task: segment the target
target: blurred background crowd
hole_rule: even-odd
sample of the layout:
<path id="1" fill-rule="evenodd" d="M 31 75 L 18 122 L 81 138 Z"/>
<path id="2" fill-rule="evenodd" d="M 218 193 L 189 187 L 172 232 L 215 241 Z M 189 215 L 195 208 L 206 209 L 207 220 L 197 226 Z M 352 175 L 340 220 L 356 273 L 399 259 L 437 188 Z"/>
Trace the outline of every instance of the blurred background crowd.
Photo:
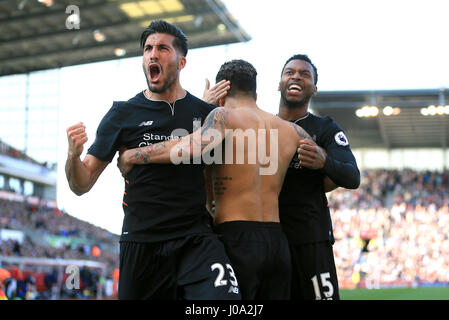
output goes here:
<path id="1" fill-rule="evenodd" d="M 0 256 L 4 258 L 0 260 L 0 288 L 8 299 L 96 298 L 100 287 L 102 297 L 112 297 L 116 296 L 118 276 L 118 236 L 108 231 L 76 218 L 59 209 L 23 202 L 0 199 Z M 78 265 L 79 277 L 79 286 L 73 290 L 69 290 L 66 285 L 67 278 L 70 274 L 56 261 L 76 261 Z M 102 267 L 92 267 L 83 261 L 100 263 Z M 11 261 L 12 257 L 24 259 Z"/>
<path id="2" fill-rule="evenodd" d="M 360 286 L 368 281 L 372 286 L 381 283 L 402 282 L 414 286 L 425 283 L 449 283 L 449 193 L 448 172 L 420 172 L 409 170 L 363 170 L 360 189 L 352 191 L 338 189 L 327 195 L 332 216 L 335 241 L 334 250 L 339 279 L 343 287 Z"/>

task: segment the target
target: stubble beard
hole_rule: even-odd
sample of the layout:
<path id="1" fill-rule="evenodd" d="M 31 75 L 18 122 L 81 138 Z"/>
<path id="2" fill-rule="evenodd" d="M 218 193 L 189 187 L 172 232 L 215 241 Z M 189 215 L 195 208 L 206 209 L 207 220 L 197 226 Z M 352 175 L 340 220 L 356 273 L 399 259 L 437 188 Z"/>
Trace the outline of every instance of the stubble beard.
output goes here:
<path id="1" fill-rule="evenodd" d="M 157 87 L 151 84 L 150 80 L 149 79 L 149 75 L 147 74 L 147 70 L 143 64 L 143 69 L 148 88 L 153 93 L 159 94 L 163 93 L 172 86 L 176 81 L 176 74 L 175 72 L 169 75 L 161 87 Z"/>

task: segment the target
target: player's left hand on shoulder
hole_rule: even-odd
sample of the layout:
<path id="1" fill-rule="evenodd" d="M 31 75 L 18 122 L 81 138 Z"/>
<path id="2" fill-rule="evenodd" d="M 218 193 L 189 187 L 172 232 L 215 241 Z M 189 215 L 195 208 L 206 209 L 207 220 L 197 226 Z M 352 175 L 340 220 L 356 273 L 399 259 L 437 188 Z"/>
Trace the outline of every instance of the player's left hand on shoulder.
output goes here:
<path id="1" fill-rule="evenodd" d="M 309 139 L 305 139 L 300 142 L 300 146 L 297 151 L 299 160 L 301 166 L 311 169 L 319 169 L 323 168 L 325 163 L 327 154 L 325 150 L 317 145 L 315 142 Z"/>

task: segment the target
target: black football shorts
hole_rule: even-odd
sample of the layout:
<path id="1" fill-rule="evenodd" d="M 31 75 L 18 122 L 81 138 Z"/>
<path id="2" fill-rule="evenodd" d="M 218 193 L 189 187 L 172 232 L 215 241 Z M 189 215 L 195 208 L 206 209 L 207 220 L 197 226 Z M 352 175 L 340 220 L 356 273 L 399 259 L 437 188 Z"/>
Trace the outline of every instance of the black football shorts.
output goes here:
<path id="1" fill-rule="evenodd" d="M 292 273 L 291 300 L 340 300 L 338 283 L 332 245 L 330 241 L 322 241 L 322 242 L 299 244 L 290 244 L 290 248 L 292 260 Z"/>
<path id="2" fill-rule="evenodd" d="M 290 253 L 287 239 L 281 228 L 280 223 L 268 222 L 244 221 L 232 221 L 221 223 L 215 226 L 215 231 L 223 242 L 227 253 L 237 276 L 243 300 L 288 300 L 290 297 L 290 278 L 291 264 Z"/>
<path id="3" fill-rule="evenodd" d="M 154 243 L 120 242 L 120 251 L 119 299 L 130 300 L 150 299 L 155 300 L 240 300 L 241 297 L 237 279 L 229 259 L 226 254 L 223 244 L 214 233 L 202 233 L 176 239 Z"/>

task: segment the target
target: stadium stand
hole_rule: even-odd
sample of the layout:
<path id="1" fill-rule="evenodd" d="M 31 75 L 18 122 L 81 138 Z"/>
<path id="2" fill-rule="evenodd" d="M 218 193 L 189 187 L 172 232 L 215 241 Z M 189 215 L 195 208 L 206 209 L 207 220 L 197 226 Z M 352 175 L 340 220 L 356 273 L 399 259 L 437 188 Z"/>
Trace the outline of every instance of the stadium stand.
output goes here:
<path id="1" fill-rule="evenodd" d="M 0 280 L 0 295 L 9 299 L 46 299 L 114 297 L 114 284 L 113 273 L 118 267 L 118 236 L 108 231 L 76 218 L 59 209 L 54 200 L 42 198 L 35 194 L 25 195 L 23 188 L 12 188 L 8 182 L 0 186 L 0 266 L 2 276 Z M 13 178 L 34 182 L 35 191 L 39 191 L 39 183 L 46 183 L 44 177 L 53 174 L 51 169 L 0 141 L 0 161 L 3 168 L 1 172 L 8 179 Z M 67 289 L 66 280 L 73 273 L 63 270 L 68 266 L 75 266 L 79 272 L 79 284 L 75 288 Z M 20 174 L 14 175 L 14 169 L 26 168 Z M 33 171 L 35 175 L 28 174 Z"/>
<path id="2" fill-rule="evenodd" d="M 106 279 L 112 281 L 113 270 L 118 267 L 118 236 L 88 223 L 75 218 L 58 209 L 32 205 L 26 202 L 22 202 L 0 199 L 0 259 L 1 267 L 11 272 L 12 278 L 16 283 L 12 285 L 14 289 L 6 290 L 7 298 L 33 298 L 38 299 L 80 297 L 88 298 L 97 296 L 97 286 L 99 281 L 106 286 Z M 60 272 L 56 266 L 64 266 L 56 261 L 67 261 L 67 265 L 75 263 L 80 265 L 80 289 L 73 291 L 66 290 L 64 283 L 69 274 Z M 104 279 L 100 279 L 100 275 L 98 269 L 82 267 L 86 264 L 85 262 L 101 262 L 105 266 Z M 53 293 L 51 288 L 54 284 L 49 280 L 60 278 L 58 291 Z M 11 260 L 10 257 L 17 257 L 22 259 Z M 103 288 L 103 291 L 112 292 Z M 9 283 L 5 282 L 7 288 Z"/>
<path id="3" fill-rule="evenodd" d="M 58 209 L 32 205 L 30 203 L 0 199 L 0 260 L 1 266 L 11 272 L 13 280 L 17 283 L 13 286 L 17 290 L 7 290 L 7 298 L 26 298 L 47 299 L 51 297 L 67 298 L 76 296 L 85 298 L 97 296 L 97 285 L 100 280 L 104 286 L 107 279 L 112 280 L 113 269 L 118 268 L 118 236 L 88 223 L 77 219 Z M 63 272 L 59 284 L 60 292 L 51 292 L 50 278 L 58 278 L 60 272 L 56 266 L 65 264 L 59 264 L 55 262 L 63 260 L 70 264 L 76 263 L 82 266 L 88 261 L 100 262 L 105 266 L 104 279 L 100 279 L 98 269 L 81 267 L 80 271 L 81 279 L 80 289 L 72 292 L 66 290 L 64 284 L 68 274 Z M 10 257 L 19 257 L 23 260 L 12 260 L 16 263 L 10 263 Z M 104 287 L 103 291 L 112 292 Z"/>

